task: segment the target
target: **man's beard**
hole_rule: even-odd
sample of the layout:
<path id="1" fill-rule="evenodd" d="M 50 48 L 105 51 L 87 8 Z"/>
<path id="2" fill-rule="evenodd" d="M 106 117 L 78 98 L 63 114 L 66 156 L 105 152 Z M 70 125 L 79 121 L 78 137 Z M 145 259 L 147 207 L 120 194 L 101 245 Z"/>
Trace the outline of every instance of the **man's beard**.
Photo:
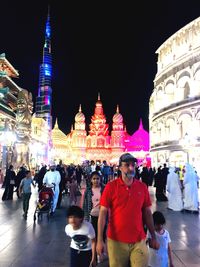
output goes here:
<path id="1" fill-rule="evenodd" d="M 125 174 L 128 179 L 130 179 L 134 178 L 135 174 L 135 172 L 133 171 L 131 172 L 129 172 Z"/>

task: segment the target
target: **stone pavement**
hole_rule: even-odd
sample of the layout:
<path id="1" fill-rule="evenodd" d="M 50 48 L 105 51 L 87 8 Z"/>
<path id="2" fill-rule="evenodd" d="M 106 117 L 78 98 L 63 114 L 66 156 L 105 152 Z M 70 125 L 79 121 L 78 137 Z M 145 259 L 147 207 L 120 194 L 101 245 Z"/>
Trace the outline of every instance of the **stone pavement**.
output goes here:
<path id="1" fill-rule="evenodd" d="M 36 207 L 37 197 L 37 189 L 33 189 L 33 193 L 30 202 L 30 207 L 27 220 L 25 221 L 22 216 L 22 201 L 17 199 L 16 193 L 15 192 L 13 201 L 6 201 L 2 202 L 1 198 L 4 189 L 0 188 L 0 267 L 65 267 L 69 266 L 69 249 L 70 239 L 65 234 L 64 230 L 66 223 L 66 209 L 69 204 L 69 199 L 65 194 L 63 197 L 62 208 L 56 211 L 55 215 L 48 221 L 45 215 L 43 219 L 34 223 L 33 216 Z M 154 188 L 149 188 L 153 204 L 152 207 L 152 211 L 159 210 L 163 212 L 166 218 L 166 227 L 169 231 L 171 236 L 174 262 L 175 267 L 200 267 L 200 215 L 177 212 L 172 211 L 167 209 L 167 202 L 156 203 L 154 196 Z M 108 266 L 108 261 L 98 265 L 100 267 L 104 267 Z"/>

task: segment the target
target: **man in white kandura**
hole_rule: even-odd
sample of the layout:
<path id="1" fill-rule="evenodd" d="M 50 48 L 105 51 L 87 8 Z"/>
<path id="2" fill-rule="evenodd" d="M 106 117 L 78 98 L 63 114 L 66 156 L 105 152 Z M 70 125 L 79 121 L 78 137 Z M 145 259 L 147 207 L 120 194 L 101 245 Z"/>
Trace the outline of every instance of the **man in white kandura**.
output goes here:
<path id="1" fill-rule="evenodd" d="M 175 173 L 175 167 L 170 167 L 169 169 L 169 173 L 167 176 L 167 182 L 166 189 L 168 193 L 168 208 L 173 210 L 175 211 L 179 211 L 183 210 L 183 201 L 182 196 L 181 185 L 179 177 L 177 173 Z"/>
<path id="2" fill-rule="evenodd" d="M 56 170 L 56 166 L 57 165 L 53 164 L 50 166 L 50 170 L 47 172 L 46 173 L 43 179 L 43 184 L 48 187 L 52 187 L 52 188 L 54 192 L 53 201 L 52 214 L 54 213 L 57 205 L 59 193 L 59 184 L 61 180 L 61 176 L 59 172 L 59 171 Z"/>
<path id="3" fill-rule="evenodd" d="M 184 200 L 183 198 L 184 206 L 184 210 L 187 211 L 197 213 L 199 212 L 198 207 L 198 189 L 197 176 L 195 172 L 193 167 L 188 163 L 186 163 L 185 166 L 185 171 L 183 184 L 184 188 Z"/>

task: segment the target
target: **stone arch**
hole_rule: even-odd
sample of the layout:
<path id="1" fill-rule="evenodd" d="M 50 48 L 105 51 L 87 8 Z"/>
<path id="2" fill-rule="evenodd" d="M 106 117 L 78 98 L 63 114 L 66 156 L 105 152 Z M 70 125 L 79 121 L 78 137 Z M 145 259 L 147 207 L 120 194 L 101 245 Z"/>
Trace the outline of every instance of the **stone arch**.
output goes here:
<path id="1" fill-rule="evenodd" d="M 194 81 L 193 82 L 194 86 L 192 87 L 194 87 L 193 92 L 194 90 L 194 95 L 195 95 L 199 96 L 200 94 L 200 66 L 199 64 L 194 73 L 194 78 L 193 76 Z"/>
<path id="2" fill-rule="evenodd" d="M 200 120 L 200 108 L 197 112 L 197 113 L 195 117 L 196 120 Z"/>
<path id="3" fill-rule="evenodd" d="M 184 99 L 185 99 L 189 98 L 190 94 L 190 87 L 188 82 L 186 82 L 184 88 Z"/>
<path id="4" fill-rule="evenodd" d="M 194 76 L 195 81 L 196 80 L 200 80 L 200 65 L 198 65 L 194 71 L 194 75 L 193 73 Z"/>
<path id="5" fill-rule="evenodd" d="M 158 99 L 159 95 L 161 95 L 163 92 L 163 87 L 161 86 L 160 85 L 157 89 L 157 93 L 156 94 Z"/>
<path id="6" fill-rule="evenodd" d="M 178 116 L 177 122 L 178 121 L 179 123 L 180 117 L 182 117 L 183 115 L 187 115 L 191 117 L 192 119 L 192 113 L 188 110 L 184 110 L 186 111 L 182 111 Z"/>
<path id="7" fill-rule="evenodd" d="M 162 86 L 159 86 L 157 90 L 156 97 L 156 104 L 155 106 L 156 112 L 159 111 L 162 107 L 163 109 L 164 95 L 164 91 Z"/>
<path id="8" fill-rule="evenodd" d="M 160 120 L 158 123 L 157 130 L 158 128 L 158 136 L 157 136 L 159 140 L 157 141 L 163 141 L 165 138 L 165 126 L 163 120 Z"/>
<path id="9" fill-rule="evenodd" d="M 168 80 L 165 86 L 165 102 L 169 105 L 173 103 L 174 101 L 174 97 L 175 85 L 174 81 L 170 79 L 171 80 Z"/>
<path id="10" fill-rule="evenodd" d="M 170 115 L 171 116 L 167 117 L 166 122 L 166 140 L 172 141 L 173 140 L 177 139 L 176 133 L 177 131 L 177 125 L 176 120 L 174 116 Z"/>
<path id="11" fill-rule="evenodd" d="M 190 82 L 191 82 L 188 76 L 184 75 L 180 76 L 179 75 L 179 79 L 177 81 L 176 100 L 176 102 L 178 102 L 188 98 L 190 93 Z"/>
<path id="12" fill-rule="evenodd" d="M 185 77 L 191 78 L 191 73 L 190 75 L 189 71 L 184 70 L 184 71 L 180 73 L 181 74 L 177 77 L 177 81 Z"/>
<path id="13" fill-rule="evenodd" d="M 152 145 L 157 143 L 159 138 L 160 132 L 158 128 L 158 121 L 154 121 L 152 124 L 152 129 L 150 137 L 151 141 L 151 143 Z"/>
<path id="14" fill-rule="evenodd" d="M 156 138 L 157 129 L 156 128 L 154 124 L 152 124 L 150 128 L 150 132 L 149 130 L 150 135 L 149 136 L 151 145 L 154 145 Z"/>
<path id="15" fill-rule="evenodd" d="M 168 84 L 173 84 L 174 86 L 175 82 L 175 81 L 171 79 L 167 80 L 167 81 L 165 85 L 165 89 Z"/>
<path id="16" fill-rule="evenodd" d="M 179 134 L 180 132 L 179 138 L 184 138 L 185 134 L 191 131 L 190 128 L 191 130 L 192 124 L 192 115 L 191 113 L 186 111 L 187 112 L 183 112 L 179 115 L 178 119 L 179 129 Z"/>

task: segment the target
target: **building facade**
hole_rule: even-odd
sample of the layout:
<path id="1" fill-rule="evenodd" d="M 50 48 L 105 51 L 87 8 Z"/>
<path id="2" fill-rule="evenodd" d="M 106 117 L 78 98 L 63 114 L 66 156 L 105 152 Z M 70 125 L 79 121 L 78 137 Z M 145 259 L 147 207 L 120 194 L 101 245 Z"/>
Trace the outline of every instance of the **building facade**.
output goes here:
<path id="1" fill-rule="evenodd" d="M 13 80 L 13 78 L 18 78 L 19 74 L 18 72 L 11 64 L 7 59 L 5 53 L 1 53 L 0 56 L 0 168 L 5 169 L 11 162 L 13 157 L 14 149 L 14 143 L 16 139 L 15 130 L 16 119 L 16 115 L 15 111 L 17 108 L 17 99 L 18 93 L 22 90 Z"/>
<path id="2" fill-rule="evenodd" d="M 158 54 L 157 69 L 157 73 L 154 80 L 154 89 L 150 98 L 149 105 L 150 145 L 150 150 L 153 166 L 157 167 L 165 162 L 172 165 L 179 166 L 183 166 L 187 161 L 194 165 L 197 169 L 200 161 L 200 152 L 199 148 L 200 144 L 200 48 L 199 44 L 200 32 L 200 17 L 199 17 L 178 31 L 163 43 L 156 52 Z"/>

